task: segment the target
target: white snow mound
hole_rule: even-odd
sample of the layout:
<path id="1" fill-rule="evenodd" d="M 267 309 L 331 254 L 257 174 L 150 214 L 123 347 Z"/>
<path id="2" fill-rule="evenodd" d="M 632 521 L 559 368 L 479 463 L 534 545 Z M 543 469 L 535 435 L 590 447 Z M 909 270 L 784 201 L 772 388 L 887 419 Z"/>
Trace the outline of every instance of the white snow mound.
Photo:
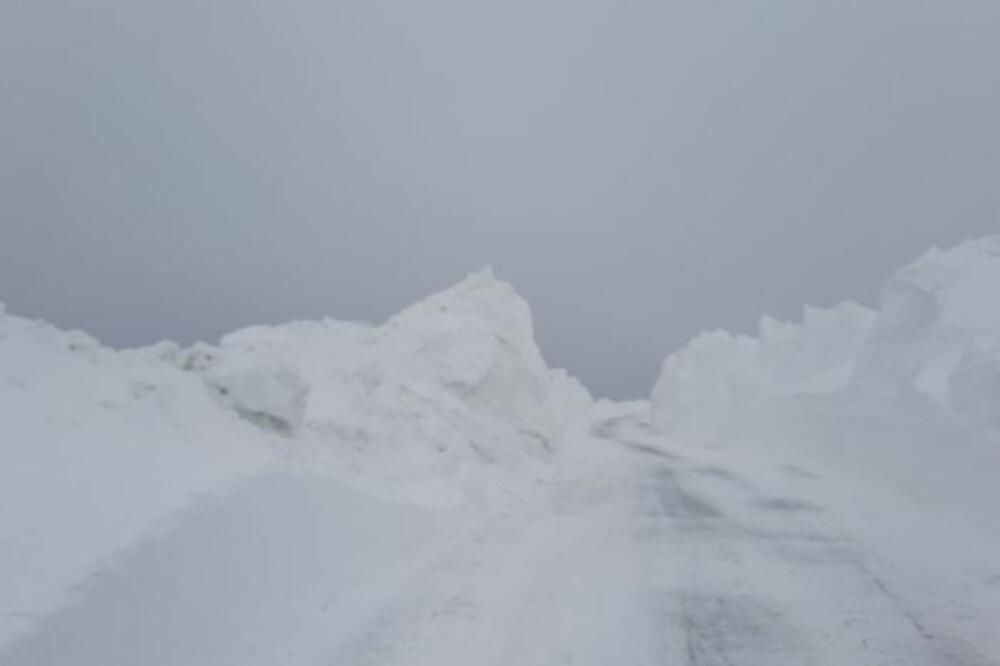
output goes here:
<path id="1" fill-rule="evenodd" d="M 542 464 L 555 449 L 566 426 L 590 410 L 591 397 L 583 386 L 564 372 L 548 369 L 535 342 L 530 309 L 508 284 L 496 280 L 489 270 L 473 275 L 456 286 L 407 309 L 380 326 L 326 320 L 249 328 L 226 336 L 217 349 L 199 345 L 184 362 L 214 387 L 223 387 L 242 411 L 261 414 L 300 431 L 299 453 L 320 458 L 341 474 L 352 476 L 387 493 L 435 503 L 509 487 L 518 477 L 542 474 Z M 267 359 L 274 374 L 269 382 L 259 360 Z M 248 394 L 260 399 L 248 406 Z M 507 473 L 520 468 L 519 476 Z"/>

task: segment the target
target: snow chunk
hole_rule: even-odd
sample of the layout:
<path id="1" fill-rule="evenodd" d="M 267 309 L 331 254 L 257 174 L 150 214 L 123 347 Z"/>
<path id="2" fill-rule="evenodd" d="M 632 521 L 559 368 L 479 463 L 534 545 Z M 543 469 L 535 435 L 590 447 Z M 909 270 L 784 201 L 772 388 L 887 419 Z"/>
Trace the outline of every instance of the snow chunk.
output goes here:
<path id="1" fill-rule="evenodd" d="M 196 346 L 185 355 L 183 362 L 185 368 L 200 371 L 205 381 L 216 393 L 223 402 L 231 407 L 240 415 L 253 423 L 285 433 L 296 432 L 304 418 L 309 387 L 290 366 L 279 359 L 265 355 L 233 352 L 220 355 L 207 346 Z"/>

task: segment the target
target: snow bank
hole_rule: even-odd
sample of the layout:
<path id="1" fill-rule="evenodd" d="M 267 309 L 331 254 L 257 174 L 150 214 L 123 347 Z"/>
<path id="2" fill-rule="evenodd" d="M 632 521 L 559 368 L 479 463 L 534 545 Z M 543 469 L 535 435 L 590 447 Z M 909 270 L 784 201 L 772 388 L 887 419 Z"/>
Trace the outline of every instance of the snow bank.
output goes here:
<path id="1" fill-rule="evenodd" d="M 764 321 L 758 338 L 741 338 L 718 332 L 704 336 L 667 360 L 653 395 L 652 418 L 677 446 L 709 445 L 726 448 L 725 454 L 783 468 L 814 470 L 816 477 L 837 478 L 840 500 L 857 516 L 874 512 L 873 525 L 900 519 L 884 507 L 905 504 L 913 514 L 908 520 L 936 519 L 938 524 L 963 533 L 955 539 L 988 534 L 1000 540 L 1000 518 L 996 513 L 996 473 L 1000 463 L 1000 236 L 966 243 L 950 251 L 932 250 L 887 281 L 877 313 L 853 305 L 809 313 L 801 326 Z"/>
<path id="2" fill-rule="evenodd" d="M 486 271 L 407 309 L 380 326 L 326 320 L 249 328 L 226 336 L 218 348 L 197 347 L 183 361 L 247 411 L 266 415 L 298 430 L 297 455 L 322 460 L 341 474 L 353 477 L 382 492 L 430 502 L 447 502 L 509 486 L 542 471 L 538 464 L 548 458 L 568 424 L 589 410 L 592 399 L 582 385 L 563 371 L 548 369 L 535 342 L 530 309 L 511 287 Z M 270 382 L 257 364 L 266 358 L 273 369 Z M 258 399 L 251 410 L 246 407 L 248 393 Z"/>
<path id="3" fill-rule="evenodd" d="M 881 306 L 876 313 L 849 302 L 829 310 L 807 309 L 802 325 L 780 323 L 765 317 L 755 338 L 717 332 L 704 335 L 667 359 L 653 393 L 653 420 L 668 433 L 696 442 L 720 445 L 756 423 L 764 406 L 781 396 L 846 394 L 860 400 L 901 401 L 960 419 L 975 427 L 992 427 L 1000 423 L 1000 237 L 989 237 L 946 251 L 934 249 L 890 279 L 883 290 Z"/>
<path id="4" fill-rule="evenodd" d="M 879 395 L 897 395 L 914 392 L 978 426 L 1000 424 L 1000 393 L 997 389 L 997 376 L 1000 371 L 1000 235 L 966 243 L 949 251 L 933 249 L 892 278 L 883 290 L 882 305 L 874 331 L 861 354 L 852 384 L 858 391 Z"/>
<path id="5" fill-rule="evenodd" d="M 381 327 L 326 320 L 250 328 L 225 337 L 217 347 L 201 344 L 185 350 L 168 341 L 145 349 L 114 351 L 80 331 L 61 331 L 50 325 L 0 313 L 0 646 L 31 623 L 32 618 L 67 600 L 64 593 L 110 559 L 155 533 L 199 495 L 222 493 L 279 465 L 347 480 L 377 493 L 428 505 L 454 504 L 477 498 L 492 500 L 523 494 L 546 475 L 564 428 L 590 408 L 591 397 L 575 379 L 547 368 L 534 341 L 530 311 L 510 286 L 484 272 L 399 314 Z"/>
<path id="6" fill-rule="evenodd" d="M 738 336 L 719 330 L 697 338 L 686 348 L 666 360 L 652 396 L 653 420 L 662 430 L 702 444 L 719 444 L 753 420 L 763 404 L 775 396 L 793 393 L 820 393 L 834 391 L 846 386 L 855 362 L 875 319 L 874 312 L 854 303 L 845 303 L 828 310 L 806 308 L 803 324 L 781 323 L 767 316 L 760 321 L 758 337 Z"/>
<path id="7" fill-rule="evenodd" d="M 44 323 L 0 313 L 0 591 L 0 644 L 27 628 L 35 616 L 67 600 L 66 592 L 98 565 L 162 524 L 166 517 L 189 503 L 194 495 L 225 490 L 272 458 L 271 447 L 259 431 L 221 408 L 197 377 L 184 373 L 166 361 L 177 349 L 169 344 L 137 352 L 115 352 L 80 331 L 62 331 Z"/>

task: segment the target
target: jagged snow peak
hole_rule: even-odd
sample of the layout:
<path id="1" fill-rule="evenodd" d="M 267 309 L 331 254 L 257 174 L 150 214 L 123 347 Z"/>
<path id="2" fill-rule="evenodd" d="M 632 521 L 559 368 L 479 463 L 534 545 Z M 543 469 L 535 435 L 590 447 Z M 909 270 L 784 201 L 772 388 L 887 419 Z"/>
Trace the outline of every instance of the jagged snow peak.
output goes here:
<path id="1" fill-rule="evenodd" d="M 514 425 L 522 439 L 548 449 L 555 445 L 567 423 L 590 408 L 591 397 L 582 384 L 563 371 L 548 368 L 536 343 L 532 316 L 528 305 L 509 284 L 496 280 L 490 268 L 473 275 L 457 286 L 404 310 L 383 327 L 383 336 L 388 346 L 398 351 L 413 377 L 423 377 L 445 388 L 475 412 Z"/>

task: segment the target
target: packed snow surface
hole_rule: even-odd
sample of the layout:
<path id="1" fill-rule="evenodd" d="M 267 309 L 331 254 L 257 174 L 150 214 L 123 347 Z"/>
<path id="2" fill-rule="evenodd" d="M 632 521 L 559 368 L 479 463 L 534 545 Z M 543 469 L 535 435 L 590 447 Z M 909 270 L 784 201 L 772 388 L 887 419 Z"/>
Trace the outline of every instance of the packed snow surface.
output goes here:
<path id="1" fill-rule="evenodd" d="M 762 319 L 757 337 L 707 333 L 667 360 L 650 404 L 597 402 L 567 373 L 547 367 L 536 344 L 528 304 L 486 270 L 378 325 L 328 320 L 253 327 L 184 350 L 169 341 L 146 349 L 115 351 L 82 334 L 0 312 L 0 665 L 5 666 L 231 666 L 655 665 L 739 666 L 998 666 L 1000 659 L 1000 526 L 996 472 L 1000 469 L 998 315 L 1000 240 L 987 238 L 949 251 L 932 251 L 889 281 L 877 310 L 854 304 L 807 310 L 801 325 Z"/>

